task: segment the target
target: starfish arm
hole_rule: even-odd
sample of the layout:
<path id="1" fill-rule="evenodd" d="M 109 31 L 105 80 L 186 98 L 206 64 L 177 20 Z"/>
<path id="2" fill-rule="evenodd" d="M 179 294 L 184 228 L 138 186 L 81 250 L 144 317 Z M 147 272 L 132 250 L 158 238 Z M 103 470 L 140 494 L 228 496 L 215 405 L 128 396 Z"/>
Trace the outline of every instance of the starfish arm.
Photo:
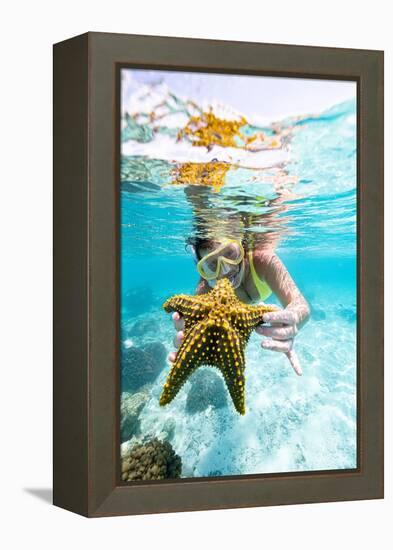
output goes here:
<path id="1" fill-rule="evenodd" d="M 277 310 L 277 307 L 273 305 L 267 305 L 263 305 L 251 306 L 247 306 L 247 310 L 246 319 L 247 325 L 251 328 L 251 332 L 259 323 L 260 325 L 263 321 L 263 317 L 266 313 Z"/>
<path id="2" fill-rule="evenodd" d="M 187 318 L 193 315 L 197 315 L 201 318 L 208 313 L 209 307 L 209 301 L 200 299 L 203 297 L 180 294 L 172 297 L 166 301 L 163 305 L 164 310 L 168 313 L 176 311 Z"/>
<path id="3" fill-rule="evenodd" d="M 186 381 L 191 375 L 203 362 L 203 357 L 201 353 L 198 353 L 198 348 L 196 342 L 199 333 L 197 327 L 193 328 L 186 335 L 177 353 L 175 362 L 173 364 L 166 381 L 160 398 L 160 405 L 164 406 L 172 401 Z"/>
<path id="4" fill-rule="evenodd" d="M 237 380 L 229 379 L 224 379 L 228 390 L 235 408 L 237 412 L 241 415 L 245 415 L 245 378 L 243 373 Z"/>
<path id="5" fill-rule="evenodd" d="M 245 307 L 241 309 L 237 309 L 231 313 L 230 318 L 230 323 L 231 327 L 235 330 L 235 334 L 238 335 L 245 344 L 247 343 L 249 338 L 252 331 L 255 327 L 255 322 L 253 317 Z"/>
<path id="6" fill-rule="evenodd" d="M 222 373 L 228 390 L 235 408 L 240 415 L 245 414 L 245 378 L 244 374 L 245 366 L 244 352 L 242 342 L 236 330 L 229 328 L 222 333 L 220 341 L 220 346 L 223 351 L 218 366 Z"/>

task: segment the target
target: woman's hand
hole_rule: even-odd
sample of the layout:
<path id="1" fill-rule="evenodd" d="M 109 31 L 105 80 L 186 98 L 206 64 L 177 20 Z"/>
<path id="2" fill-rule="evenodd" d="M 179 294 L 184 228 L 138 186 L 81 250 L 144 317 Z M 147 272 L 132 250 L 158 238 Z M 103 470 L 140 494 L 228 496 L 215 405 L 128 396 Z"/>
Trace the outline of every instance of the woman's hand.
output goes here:
<path id="1" fill-rule="evenodd" d="M 176 349 L 180 349 L 179 348 L 184 337 L 184 331 L 183 333 L 184 325 L 184 320 L 178 312 L 172 314 L 172 319 L 174 323 L 175 328 L 177 332 L 173 340 L 173 344 Z M 174 362 L 176 358 L 176 352 L 171 352 L 168 357 L 169 361 Z"/>
<path id="2" fill-rule="evenodd" d="M 302 371 L 300 365 L 297 355 L 293 349 L 294 338 L 298 332 L 299 317 L 296 312 L 288 308 L 282 310 L 266 313 L 263 317 L 264 323 L 269 323 L 271 326 L 260 325 L 256 328 L 256 332 L 268 338 L 262 341 L 261 345 L 263 348 L 284 353 L 288 358 L 292 367 L 297 375 L 302 375 Z"/>

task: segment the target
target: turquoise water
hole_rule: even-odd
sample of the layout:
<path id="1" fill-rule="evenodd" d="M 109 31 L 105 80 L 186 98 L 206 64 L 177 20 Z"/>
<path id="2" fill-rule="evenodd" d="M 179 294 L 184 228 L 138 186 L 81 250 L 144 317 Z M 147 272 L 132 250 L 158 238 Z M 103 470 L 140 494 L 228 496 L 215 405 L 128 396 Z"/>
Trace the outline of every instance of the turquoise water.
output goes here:
<path id="1" fill-rule="evenodd" d="M 165 407 L 159 407 L 159 398 L 170 366 L 166 363 L 153 381 L 144 388 L 147 396 L 139 417 L 140 431 L 122 445 L 123 451 L 137 441 L 147 437 L 167 438 L 183 462 L 182 477 L 189 477 L 356 468 L 356 101 L 346 101 L 316 116 L 281 120 L 280 132 L 289 129 L 290 139 L 277 151 L 262 151 L 259 158 L 269 157 L 261 169 L 257 167 L 254 153 L 243 155 L 241 166 L 231 164 L 218 191 L 206 185 L 173 184 L 173 173 L 185 162 L 176 160 L 175 131 L 165 133 L 165 138 L 173 141 L 172 158 L 160 158 L 154 145 L 155 137 L 147 128 L 136 136 L 130 127 L 123 135 L 121 195 L 121 346 L 141 348 L 152 342 L 164 344 L 167 353 L 173 350 L 172 342 L 175 332 L 170 316 L 163 311 L 162 304 L 171 295 L 181 293 L 193 294 L 198 280 L 194 262 L 185 247 L 185 238 L 213 227 L 215 234 L 253 239 L 255 243 L 271 238 L 278 254 L 312 308 L 311 318 L 295 338 L 295 347 L 304 375 L 297 378 L 283 354 L 260 349 L 260 336 L 253 334 L 246 351 L 246 415 L 237 415 L 229 399 L 224 407 L 207 406 L 204 410 L 189 412 L 186 401 L 193 381 L 187 382 L 173 402 Z M 251 134 L 259 129 L 254 126 L 246 129 Z M 274 295 L 267 302 L 279 304 Z M 189 146 L 190 154 L 201 148 Z M 217 157 L 217 146 L 210 160 Z M 267 136 L 272 128 L 263 128 Z"/>

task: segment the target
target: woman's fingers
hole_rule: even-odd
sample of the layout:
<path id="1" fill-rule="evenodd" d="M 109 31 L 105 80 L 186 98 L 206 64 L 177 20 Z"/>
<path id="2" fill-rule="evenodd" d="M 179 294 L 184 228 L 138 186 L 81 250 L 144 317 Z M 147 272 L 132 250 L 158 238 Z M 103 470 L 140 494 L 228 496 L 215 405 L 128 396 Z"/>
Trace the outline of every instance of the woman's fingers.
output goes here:
<path id="1" fill-rule="evenodd" d="M 280 341 L 278 340 L 268 339 L 262 341 L 261 346 L 265 349 L 266 349 L 279 352 L 288 353 L 292 348 L 293 344 L 293 340 Z"/>
<path id="2" fill-rule="evenodd" d="M 172 317 L 176 330 L 179 331 L 184 329 L 184 319 L 178 312 L 174 312 L 172 316 Z"/>
<path id="3" fill-rule="evenodd" d="M 302 371 L 298 357 L 295 351 L 291 350 L 287 353 L 286 354 L 292 367 L 297 375 L 301 376 L 302 375 Z"/>
<path id="4" fill-rule="evenodd" d="M 278 327 L 274 326 L 271 327 L 260 325 L 256 328 L 256 332 L 264 336 L 279 340 L 287 340 L 291 339 L 295 337 L 298 331 L 296 325 L 291 325 L 282 327 Z"/>
<path id="5" fill-rule="evenodd" d="M 176 349 L 179 348 L 184 338 L 184 331 L 183 333 L 184 325 L 184 319 L 178 312 L 174 312 L 172 316 L 175 328 L 177 332 L 173 340 L 173 344 Z M 168 357 L 168 360 L 173 363 L 176 359 L 176 352 L 171 352 Z"/>
<path id="6" fill-rule="evenodd" d="M 173 340 L 173 343 L 174 347 L 178 349 L 179 348 L 184 337 L 184 332 L 181 330 L 177 332 Z"/>
<path id="7" fill-rule="evenodd" d="M 296 374 L 300 376 L 302 375 L 302 371 L 298 357 L 296 353 L 292 348 L 293 344 L 293 339 L 285 341 L 281 341 L 270 339 L 261 342 L 261 346 L 265 349 L 281 352 L 285 353 L 292 367 Z"/>
<path id="8" fill-rule="evenodd" d="M 298 319 L 294 312 L 287 309 L 266 313 L 263 317 L 263 323 L 270 323 L 270 326 L 260 325 L 256 328 L 256 332 L 268 338 L 262 342 L 261 345 L 264 349 L 285 353 L 292 367 L 298 376 L 302 375 L 302 371 L 300 365 L 297 355 L 293 349 L 293 340 L 298 331 L 297 326 Z"/>
<path id="9" fill-rule="evenodd" d="M 295 314 L 291 311 L 287 309 L 276 311 L 265 313 L 263 316 L 263 323 L 269 323 L 273 325 L 281 323 L 285 325 L 296 325 L 297 321 Z"/>

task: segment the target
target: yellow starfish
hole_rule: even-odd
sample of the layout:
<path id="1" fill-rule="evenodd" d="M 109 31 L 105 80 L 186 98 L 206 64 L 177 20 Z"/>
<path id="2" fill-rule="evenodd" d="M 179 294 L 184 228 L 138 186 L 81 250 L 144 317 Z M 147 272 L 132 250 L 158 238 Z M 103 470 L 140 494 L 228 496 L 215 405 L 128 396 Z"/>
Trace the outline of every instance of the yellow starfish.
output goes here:
<path id="1" fill-rule="evenodd" d="M 268 312 L 277 309 L 273 306 L 262 305 L 256 306 L 249 306 L 238 300 L 231 284 L 227 278 L 218 281 L 215 287 L 207 294 L 195 296 L 181 294 L 173 296 L 164 303 L 163 307 L 166 312 L 178 311 L 184 318 L 184 338 L 177 354 L 176 359 L 169 373 L 160 398 L 160 405 L 165 405 L 172 401 L 191 374 L 202 365 L 209 365 L 217 368 L 221 371 L 236 410 L 241 414 L 245 414 L 245 365 L 244 352 L 251 333 L 257 325 L 263 323 L 263 315 Z"/>

